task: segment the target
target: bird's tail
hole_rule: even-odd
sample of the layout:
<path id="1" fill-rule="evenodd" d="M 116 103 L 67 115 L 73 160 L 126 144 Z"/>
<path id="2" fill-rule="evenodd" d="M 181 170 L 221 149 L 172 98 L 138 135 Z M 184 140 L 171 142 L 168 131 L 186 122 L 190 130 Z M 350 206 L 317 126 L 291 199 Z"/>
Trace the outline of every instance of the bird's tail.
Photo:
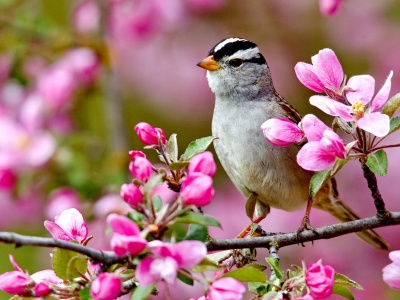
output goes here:
<path id="1" fill-rule="evenodd" d="M 331 214 L 342 222 L 354 221 L 360 219 L 360 218 L 348 205 L 341 201 L 338 195 L 336 188 L 336 184 L 334 179 L 332 179 L 318 192 L 314 200 L 313 207 L 329 212 Z M 377 233 L 373 230 L 369 229 L 368 230 L 362 231 L 356 233 L 361 239 L 378 249 L 389 251 L 389 246 L 383 238 Z"/>

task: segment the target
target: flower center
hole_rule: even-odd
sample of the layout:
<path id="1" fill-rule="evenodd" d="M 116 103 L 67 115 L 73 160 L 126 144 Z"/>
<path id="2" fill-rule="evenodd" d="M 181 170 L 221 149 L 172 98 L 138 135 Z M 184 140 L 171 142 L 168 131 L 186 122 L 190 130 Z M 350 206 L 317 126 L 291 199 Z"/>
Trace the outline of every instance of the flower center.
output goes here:
<path id="1" fill-rule="evenodd" d="M 362 118 L 364 115 L 364 104 L 360 101 L 355 101 L 357 102 L 353 103 L 351 107 L 353 111 L 355 118 L 358 119 Z"/>

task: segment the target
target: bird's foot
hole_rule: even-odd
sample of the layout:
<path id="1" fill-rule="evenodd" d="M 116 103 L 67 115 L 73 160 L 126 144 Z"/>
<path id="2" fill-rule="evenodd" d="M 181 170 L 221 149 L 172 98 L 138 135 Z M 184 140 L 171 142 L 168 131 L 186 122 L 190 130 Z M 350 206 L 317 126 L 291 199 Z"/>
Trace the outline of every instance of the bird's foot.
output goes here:
<path id="1" fill-rule="evenodd" d="M 311 227 L 309 216 L 307 215 L 306 214 L 303 218 L 300 226 L 296 231 L 297 238 L 299 239 L 299 234 L 304 231 L 307 230 L 311 230 L 315 232 L 315 229 L 312 225 Z"/>
<path id="2" fill-rule="evenodd" d="M 255 219 L 254 219 L 252 223 L 250 224 L 237 235 L 236 238 L 244 238 L 247 234 L 251 233 L 249 234 L 257 233 L 262 231 L 261 227 L 257 224 L 260 222 L 264 219 L 264 217 L 260 217 Z"/>

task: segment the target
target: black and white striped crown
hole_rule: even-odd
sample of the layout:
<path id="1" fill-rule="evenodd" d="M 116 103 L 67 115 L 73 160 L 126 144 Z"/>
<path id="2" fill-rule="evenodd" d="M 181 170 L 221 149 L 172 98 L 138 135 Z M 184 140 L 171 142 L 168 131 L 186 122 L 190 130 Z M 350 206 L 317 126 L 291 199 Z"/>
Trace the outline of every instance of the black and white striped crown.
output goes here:
<path id="1" fill-rule="evenodd" d="M 259 64 L 264 64 L 266 63 L 265 59 L 259 51 L 258 46 L 254 43 L 242 38 L 234 37 L 230 37 L 232 38 L 227 38 L 221 41 L 217 44 L 210 50 L 209 55 L 213 55 L 215 60 L 218 61 L 225 57 L 229 57 L 234 56 L 248 62 L 251 62 Z"/>

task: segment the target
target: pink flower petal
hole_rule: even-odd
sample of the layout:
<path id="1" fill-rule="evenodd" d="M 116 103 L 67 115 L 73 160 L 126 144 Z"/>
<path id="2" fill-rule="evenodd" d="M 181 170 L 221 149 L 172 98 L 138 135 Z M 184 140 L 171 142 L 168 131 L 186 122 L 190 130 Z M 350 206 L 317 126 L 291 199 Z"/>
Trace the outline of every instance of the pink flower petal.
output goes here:
<path id="1" fill-rule="evenodd" d="M 37 136 L 33 138 L 29 148 L 25 154 L 25 161 L 32 166 L 38 166 L 42 165 L 49 160 L 55 151 L 56 147 L 56 143 L 53 137 L 49 134 L 45 133 L 42 133 L 37 135 Z"/>
<path id="2" fill-rule="evenodd" d="M 392 263 L 383 268 L 383 278 L 384 282 L 390 286 L 391 288 L 400 290 L 400 266 L 394 263 Z"/>
<path id="3" fill-rule="evenodd" d="M 45 228 L 47 229 L 54 239 L 69 241 L 73 240 L 71 236 L 66 233 L 63 228 L 62 228 L 57 224 L 55 222 L 46 220 L 44 223 Z"/>
<path id="4" fill-rule="evenodd" d="M 55 222 L 63 229 L 65 233 L 71 237 L 73 241 L 74 240 L 81 242 L 87 238 L 88 233 L 88 229 L 86 224 L 81 214 L 78 210 L 74 208 L 69 209 L 65 210 L 57 217 Z"/>
<path id="5" fill-rule="evenodd" d="M 359 76 L 354 76 L 349 79 L 347 83 L 348 90 L 346 90 L 346 95 L 349 102 L 353 104 L 358 101 L 362 102 L 364 105 L 369 103 L 372 99 L 375 89 L 375 81 L 373 77 L 369 75 L 357 75 Z"/>
<path id="6" fill-rule="evenodd" d="M 342 67 L 335 53 L 331 49 L 325 48 L 327 49 L 320 50 L 318 54 L 313 56 L 311 59 L 314 66 L 314 71 L 317 76 L 324 86 L 324 87 L 335 91 L 339 91 L 341 87 L 343 81 L 344 75 Z"/>
<path id="7" fill-rule="evenodd" d="M 283 118 L 273 118 L 264 122 L 261 126 L 264 136 L 271 144 L 275 146 L 279 146 L 283 147 L 288 146 L 293 143 L 301 141 L 304 135 L 302 131 L 298 126 L 298 125 L 291 121 L 287 119 Z"/>
<path id="8" fill-rule="evenodd" d="M 152 274 L 150 271 L 151 266 L 152 262 L 156 259 L 149 257 L 147 257 L 140 261 L 135 274 L 138 281 L 141 285 L 146 286 L 156 282 L 159 278 L 159 274 Z"/>
<path id="9" fill-rule="evenodd" d="M 330 98 L 325 96 L 321 96 L 315 95 L 317 96 L 312 96 L 309 100 L 311 105 L 313 105 L 317 107 L 323 111 L 324 112 L 332 116 L 340 117 L 342 119 L 347 122 L 349 122 L 353 121 L 352 111 L 351 107 Z"/>
<path id="10" fill-rule="evenodd" d="M 319 0 L 320 10 L 323 15 L 327 16 L 331 16 L 335 14 L 339 9 L 342 2 L 342 0 Z"/>
<path id="11" fill-rule="evenodd" d="M 24 273 L 24 272 L 20 266 L 18 264 L 13 256 L 13 255 L 10 254 L 9 256 L 10 262 L 11 262 L 13 266 L 16 270 L 21 272 Z"/>
<path id="12" fill-rule="evenodd" d="M 120 215 L 113 213 L 114 214 L 110 214 L 107 218 L 107 222 L 108 224 L 115 233 L 118 233 L 122 235 L 131 236 L 136 236 L 140 234 L 140 228 L 130 219 L 122 215 Z"/>
<path id="13" fill-rule="evenodd" d="M 176 280 L 179 267 L 176 261 L 171 257 L 165 257 L 167 258 L 163 258 L 155 259 L 152 263 L 150 267 L 150 273 L 158 275 L 169 284 L 174 284 Z"/>
<path id="14" fill-rule="evenodd" d="M 307 139 L 309 142 L 314 141 L 318 141 L 322 139 L 324 131 L 331 128 L 326 125 L 314 115 L 310 114 L 306 114 L 308 115 L 304 116 L 301 122 L 301 127 L 302 127 Z"/>
<path id="15" fill-rule="evenodd" d="M 318 93 L 324 93 L 324 86 L 314 71 L 314 67 L 310 64 L 300 62 L 296 64 L 295 68 L 295 72 L 297 77 L 302 84 L 308 88 Z"/>
<path id="16" fill-rule="evenodd" d="M 112 248 L 115 253 L 119 256 L 123 256 L 128 254 L 133 255 L 135 255 L 139 253 L 146 247 L 147 243 L 147 241 L 143 238 L 139 236 L 128 236 L 116 233 L 114 233 L 110 241 L 111 248 Z"/>
<path id="17" fill-rule="evenodd" d="M 382 137 L 388 134 L 390 129 L 390 119 L 388 115 L 380 113 L 381 112 L 375 112 L 373 113 L 366 114 L 360 119 L 359 119 L 357 123 L 359 127 L 360 128 L 368 132 L 369 132 L 378 137 Z"/>
<path id="18" fill-rule="evenodd" d="M 331 130 L 327 130 L 324 132 L 324 136 L 320 141 L 321 146 L 329 153 L 335 156 L 336 157 L 343 159 L 346 157 L 346 152 L 345 147 L 342 140 L 341 139 L 336 133 Z"/>
<path id="19" fill-rule="evenodd" d="M 207 249 L 203 242 L 196 241 L 181 241 L 181 242 L 174 244 L 173 247 L 175 253 L 174 257 L 177 261 L 180 268 L 189 268 L 194 266 L 201 262 L 205 257 L 207 253 Z"/>
<path id="20" fill-rule="evenodd" d="M 306 144 L 302 147 L 297 155 L 297 162 L 303 169 L 313 171 L 321 171 L 327 169 L 332 166 L 335 161 L 335 156 L 325 150 L 321 146 L 319 142 L 315 141 Z"/>
<path id="21" fill-rule="evenodd" d="M 389 253 L 389 257 L 392 261 L 400 266 L 400 250 L 395 250 L 397 251 L 393 251 Z"/>
<path id="22" fill-rule="evenodd" d="M 393 75 L 393 71 L 391 71 L 388 76 L 384 84 L 380 90 L 378 92 L 374 98 L 371 104 L 371 110 L 372 112 L 377 110 L 383 106 L 388 100 L 391 87 L 391 79 Z"/>

